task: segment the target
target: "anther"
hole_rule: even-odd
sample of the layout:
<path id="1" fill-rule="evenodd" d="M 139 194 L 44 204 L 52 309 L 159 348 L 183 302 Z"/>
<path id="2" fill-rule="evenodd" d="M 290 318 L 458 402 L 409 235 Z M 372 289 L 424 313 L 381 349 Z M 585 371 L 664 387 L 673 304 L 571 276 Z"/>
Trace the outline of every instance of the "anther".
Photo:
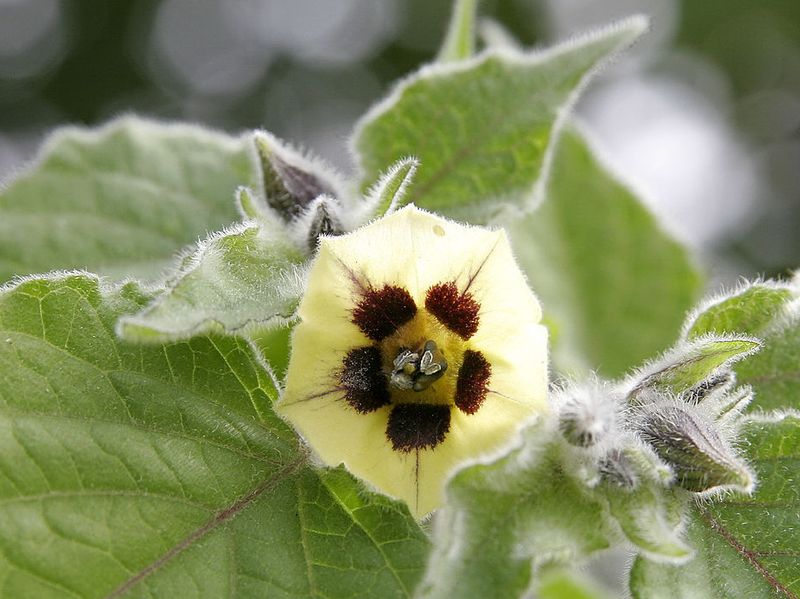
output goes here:
<path id="1" fill-rule="evenodd" d="M 420 392 L 426 389 L 443 375 L 447 368 L 447 363 L 434 341 L 428 339 L 419 350 L 415 351 L 403 347 L 393 361 L 393 369 L 390 376 L 390 383 L 398 389 Z"/>

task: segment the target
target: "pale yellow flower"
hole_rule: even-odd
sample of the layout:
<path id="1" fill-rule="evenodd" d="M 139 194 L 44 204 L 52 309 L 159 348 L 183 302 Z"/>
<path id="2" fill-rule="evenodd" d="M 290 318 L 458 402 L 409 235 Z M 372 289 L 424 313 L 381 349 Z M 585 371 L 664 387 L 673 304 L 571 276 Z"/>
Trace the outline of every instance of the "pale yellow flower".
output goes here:
<path id="1" fill-rule="evenodd" d="M 353 473 L 384 493 L 404 500 L 416 517 L 422 518 L 441 504 L 446 480 L 457 467 L 498 451 L 512 440 L 523 421 L 546 410 L 547 364 L 547 331 L 540 323 L 541 309 L 514 260 L 504 232 L 457 224 L 410 206 L 349 234 L 322 239 L 299 310 L 300 321 L 294 331 L 285 392 L 276 408 L 298 430 L 324 463 L 333 466 L 343 463 Z"/>

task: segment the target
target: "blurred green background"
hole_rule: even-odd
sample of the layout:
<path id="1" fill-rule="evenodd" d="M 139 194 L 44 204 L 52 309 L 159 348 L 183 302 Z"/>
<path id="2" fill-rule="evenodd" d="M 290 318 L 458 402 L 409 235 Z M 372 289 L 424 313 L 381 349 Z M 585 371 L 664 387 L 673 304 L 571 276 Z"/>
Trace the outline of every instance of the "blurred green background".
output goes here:
<path id="1" fill-rule="evenodd" d="M 233 132 L 263 127 L 316 152 L 345 171 L 352 168 L 345 144 L 353 122 L 400 77 L 432 57 L 443 33 L 451 6 L 448 0 L 18 0 L 0 0 L 0 178 L 7 179 L 28 161 L 48 130 L 60 124 L 96 124 L 133 111 L 162 118 L 197 121 Z M 671 232 L 696 247 L 716 281 L 733 281 L 738 274 L 786 275 L 800 263 L 800 4 L 794 0 L 482 0 L 481 14 L 507 26 L 525 45 L 543 45 L 632 12 L 645 12 L 653 17 L 653 32 L 626 57 L 604 73 L 582 101 L 578 111 L 615 169 L 640 188 L 645 199 Z"/>

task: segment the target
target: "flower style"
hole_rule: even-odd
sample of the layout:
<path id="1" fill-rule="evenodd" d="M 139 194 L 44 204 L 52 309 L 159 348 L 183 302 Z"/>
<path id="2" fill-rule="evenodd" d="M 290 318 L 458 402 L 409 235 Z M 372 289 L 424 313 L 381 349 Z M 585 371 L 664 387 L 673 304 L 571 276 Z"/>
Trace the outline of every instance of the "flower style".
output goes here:
<path id="1" fill-rule="evenodd" d="M 514 260 L 504 232 L 456 224 L 410 206 L 350 234 L 322 239 L 299 310 L 300 322 L 294 330 L 285 392 L 276 408 L 293 424 L 327 465 L 341 464 L 385 494 L 403 499 L 419 519 L 441 504 L 446 480 L 456 467 L 495 452 L 512 440 L 523 421 L 546 410 L 547 364 L 547 331 L 540 323 L 541 309 Z"/>

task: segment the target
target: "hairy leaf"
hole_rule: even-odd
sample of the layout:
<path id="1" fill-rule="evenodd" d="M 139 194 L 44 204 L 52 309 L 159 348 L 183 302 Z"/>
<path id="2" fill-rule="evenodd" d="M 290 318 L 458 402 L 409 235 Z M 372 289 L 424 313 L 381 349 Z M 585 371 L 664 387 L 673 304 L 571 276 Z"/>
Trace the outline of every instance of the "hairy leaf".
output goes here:
<path id="1" fill-rule="evenodd" d="M 133 284 L 105 289 L 94 276 L 79 274 L 27 280 L 0 291 L 0 594 L 5 597 L 63 597 L 144 596 L 167 597 L 343 597 L 410 596 L 426 554 L 426 539 L 403 506 L 366 492 L 343 470 L 318 471 L 310 467 L 292 432 L 270 409 L 276 393 L 274 380 L 243 340 L 233 337 L 197 337 L 188 342 L 156 346 L 135 346 L 116 340 L 113 330 L 118 316 L 139 310 L 148 300 Z"/>
<path id="2" fill-rule="evenodd" d="M 0 283 L 13 276 L 58 269 L 86 268 L 113 277 L 154 277 L 168 264 L 176 252 L 210 230 L 215 230 L 237 219 L 232 199 L 237 185 L 250 183 L 255 175 L 242 138 L 233 138 L 190 125 L 165 125 L 127 116 L 96 131 L 68 128 L 54 133 L 31 168 L 0 192 Z"/>
<path id="3" fill-rule="evenodd" d="M 538 599 L 609 599 L 610 595 L 601 590 L 597 585 L 583 575 L 573 571 L 556 569 L 544 573 L 535 592 Z"/>
<path id="4" fill-rule="evenodd" d="M 702 306 L 689 318 L 685 327 L 686 336 L 690 338 L 708 332 L 718 333 L 724 330 L 735 330 L 763 338 L 763 349 L 756 355 L 737 364 L 735 368 L 739 383 L 748 384 L 754 389 L 754 400 L 748 409 L 758 411 L 791 408 L 800 408 L 800 333 L 800 313 L 791 305 L 797 294 L 790 286 L 772 282 L 751 284 L 728 295 L 713 299 Z"/>
<path id="5" fill-rule="evenodd" d="M 534 191 L 544 171 L 561 121 L 588 77 L 612 55 L 633 42 L 646 29 L 646 21 L 639 16 L 544 52 L 518 53 L 510 51 L 489 51 L 471 60 L 430 65 L 400 83 L 392 94 L 366 115 L 356 129 L 353 144 L 362 172 L 362 188 L 370 184 L 396 160 L 414 155 L 421 161 L 415 184 L 407 196 L 408 201 L 444 214 L 473 222 L 486 222 L 502 208 L 500 201 L 525 209 L 535 204 Z"/>
<path id="6" fill-rule="evenodd" d="M 774 330 L 764 338 L 764 349 L 757 355 L 738 365 L 736 369 L 739 382 L 751 385 L 755 393 L 755 398 L 748 409 L 753 410 L 768 410 L 789 408 L 800 409 L 800 314 L 795 314 L 782 326 Z"/>
<path id="7" fill-rule="evenodd" d="M 545 201 L 533 214 L 509 224 L 516 251 L 534 289 L 542 300 L 546 318 L 555 325 L 554 360 L 560 371 L 575 372 L 597 369 L 606 376 L 617 376 L 667 347 L 674 339 L 686 312 L 696 300 L 702 283 L 685 249 L 660 229 L 654 218 L 641 204 L 632 191 L 605 168 L 576 130 L 568 129 L 562 135 L 555 153 Z"/>
<path id="8" fill-rule="evenodd" d="M 762 345 L 756 338 L 731 336 L 723 337 L 706 336 L 686 344 L 680 344 L 655 361 L 646 365 L 628 379 L 637 383 L 629 394 L 632 399 L 640 392 L 648 388 L 654 388 L 677 394 L 682 393 L 711 378 L 720 371 L 760 350 Z"/>
<path id="9" fill-rule="evenodd" d="M 681 562 L 691 558 L 692 550 L 683 537 L 681 522 L 684 513 L 685 495 L 679 491 L 667 490 L 651 481 L 640 483 L 636 489 L 613 489 L 607 494 L 610 511 L 619 524 L 626 537 L 643 553 L 661 561 Z"/>
<path id="10" fill-rule="evenodd" d="M 771 326 L 774 321 L 781 316 L 786 305 L 793 298 L 790 286 L 769 282 L 751 284 L 740 289 L 731 294 L 712 299 L 704 304 L 691 315 L 685 326 L 685 337 L 690 340 L 699 336 L 710 333 L 717 334 L 734 333 L 756 335 L 760 335 Z"/>
<path id="11" fill-rule="evenodd" d="M 491 464 L 472 466 L 461 471 L 450 481 L 446 504 L 437 515 L 434 532 L 434 547 L 425 577 L 417 594 L 427 598 L 501 598 L 522 596 L 531 583 L 533 571 L 539 566 L 555 561 L 568 563 L 590 552 L 609 546 L 613 531 L 604 517 L 604 506 L 576 481 L 562 472 L 557 445 L 548 444 L 550 436 L 540 423 L 525 429 L 523 445 Z"/>
<path id="12" fill-rule="evenodd" d="M 800 469 L 800 417 L 790 415 L 773 420 L 764 418 L 747 423 L 743 432 L 745 453 L 757 471 L 759 484 L 753 496 L 729 495 L 719 501 L 697 504 L 689 521 L 689 540 L 696 550 L 696 558 L 682 566 L 665 565 L 638 558 L 632 571 L 631 586 L 634 597 L 644 599 L 673 599 L 677 597 L 688 599 L 726 599 L 732 597 L 745 597 L 752 599 L 799 596 L 800 590 L 800 494 L 796 474 Z"/>
<path id="13" fill-rule="evenodd" d="M 120 320 L 119 332 L 127 339 L 135 341 L 156 342 L 185 338 L 213 331 L 234 334 L 283 325 L 294 312 L 303 288 L 302 263 L 306 256 L 278 229 L 247 223 L 212 236 L 200 243 L 196 251 L 182 260 L 182 265 L 163 293 L 138 314 Z"/>
<path id="14" fill-rule="evenodd" d="M 399 161 L 384 173 L 381 177 L 370 189 L 366 194 L 363 202 L 357 211 L 363 214 L 356 222 L 362 223 L 372 217 L 380 217 L 395 211 L 405 205 L 404 198 L 412 182 L 419 164 L 415 158 L 408 158 Z"/>

